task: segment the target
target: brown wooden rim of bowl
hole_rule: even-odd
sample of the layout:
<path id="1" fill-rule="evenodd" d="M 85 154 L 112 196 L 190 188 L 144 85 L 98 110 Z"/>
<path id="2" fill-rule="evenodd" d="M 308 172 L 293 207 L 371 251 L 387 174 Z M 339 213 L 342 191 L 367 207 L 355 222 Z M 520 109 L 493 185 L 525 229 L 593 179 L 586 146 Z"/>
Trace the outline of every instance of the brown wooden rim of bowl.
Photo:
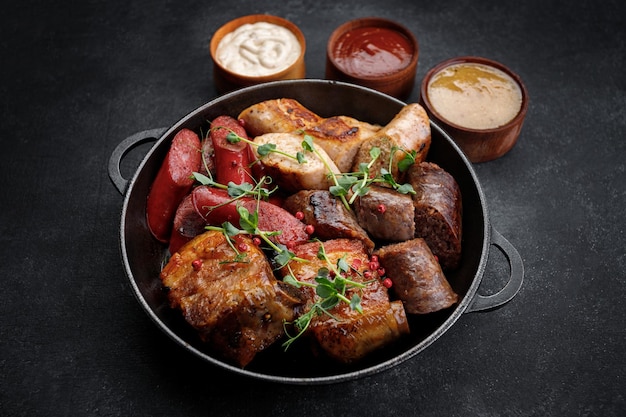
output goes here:
<path id="1" fill-rule="evenodd" d="M 527 90 L 520 76 L 502 63 L 487 58 L 476 56 L 461 56 L 443 61 L 430 69 L 424 77 L 420 89 L 420 96 L 427 109 L 435 115 L 438 120 L 459 130 L 475 133 L 486 133 L 502 131 L 521 123 L 527 111 L 529 99 Z M 517 115 L 508 122 L 498 127 L 485 129 L 478 129 L 465 127 L 454 123 L 443 117 L 438 113 L 428 98 L 427 89 L 433 75 L 445 68 L 449 66 L 462 63 L 476 63 L 491 66 L 504 72 L 513 78 L 514 81 L 518 83 L 522 96 L 522 100 L 521 107 Z"/>

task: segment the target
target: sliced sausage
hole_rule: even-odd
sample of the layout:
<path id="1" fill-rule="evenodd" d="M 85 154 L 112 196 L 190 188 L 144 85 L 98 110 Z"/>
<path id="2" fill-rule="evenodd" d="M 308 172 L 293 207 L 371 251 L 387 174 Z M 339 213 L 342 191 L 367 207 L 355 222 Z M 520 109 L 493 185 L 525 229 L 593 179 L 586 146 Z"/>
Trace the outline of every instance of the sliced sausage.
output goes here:
<path id="1" fill-rule="evenodd" d="M 196 236 L 204 232 L 205 230 L 206 222 L 202 216 L 197 211 L 193 203 L 192 194 L 188 194 L 183 200 L 176 211 L 173 223 L 173 228 L 169 243 L 169 250 L 171 254 L 176 252 L 186 243 Z"/>
<path id="2" fill-rule="evenodd" d="M 415 233 L 415 229 L 413 205 L 411 196 L 400 193 L 392 189 L 379 186 L 371 186 L 368 193 L 356 199 L 354 205 L 355 212 L 359 223 L 369 234 L 374 239 L 397 242 L 413 238 Z"/>
<path id="3" fill-rule="evenodd" d="M 426 314 L 450 307 L 458 301 L 458 296 L 452 289 L 435 257 L 429 248 L 424 239 L 418 238 L 398 243 L 382 247 L 377 253 L 380 264 L 385 270 L 386 274 L 393 282 L 392 290 L 403 303 L 407 312 L 413 314 Z"/>
<path id="4" fill-rule="evenodd" d="M 294 215 L 299 212 L 304 216 L 302 220 L 304 223 L 313 226 L 317 237 L 323 240 L 339 238 L 349 238 L 361 240 L 367 248 L 370 253 L 374 247 L 374 243 L 370 238 L 367 233 L 359 224 L 354 214 L 348 211 L 342 203 L 328 191 L 324 190 L 303 190 L 286 198 L 283 207 L 288 211 Z"/>
<path id="5" fill-rule="evenodd" d="M 408 172 L 408 180 L 416 192 L 413 196 L 415 211 L 416 237 L 424 238 L 432 251 L 439 259 L 441 266 L 446 270 L 457 268 L 460 262 L 462 245 L 462 199 L 459 187 L 453 176 L 434 163 L 424 162 L 412 166 Z"/>
<path id="6" fill-rule="evenodd" d="M 239 228 L 240 215 L 237 209 L 238 204 L 244 207 L 251 213 L 258 212 L 258 230 L 270 232 L 276 231 L 280 233 L 272 237 L 274 241 L 289 247 L 306 242 L 309 238 L 303 223 L 285 209 L 266 201 L 245 197 L 233 201 L 225 190 L 204 186 L 197 186 L 192 193 L 193 203 L 197 212 L 202 216 L 207 225 L 221 226 L 225 222 L 229 222 Z"/>

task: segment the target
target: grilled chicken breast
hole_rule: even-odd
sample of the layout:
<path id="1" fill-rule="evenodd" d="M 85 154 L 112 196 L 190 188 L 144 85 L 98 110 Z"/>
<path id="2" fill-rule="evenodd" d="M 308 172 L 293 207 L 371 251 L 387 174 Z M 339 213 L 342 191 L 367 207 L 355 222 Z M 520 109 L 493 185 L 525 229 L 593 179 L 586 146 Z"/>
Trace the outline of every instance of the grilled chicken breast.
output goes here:
<path id="1" fill-rule="evenodd" d="M 294 288 L 277 280 L 269 263 L 260 249 L 246 236 L 237 236 L 238 242 L 248 247 L 244 258 L 239 259 L 221 232 L 208 231 L 192 240 L 175 253 L 161 272 L 162 283 L 168 290 L 168 296 L 171 306 L 181 310 L 187 322 L 198 331 L 199 336 L 215 353 L 243 368 L 261 351 L 284 335 L 283 321 L 291 321 L 294 317 L 294 308 L 302 302 L 289 293 Z"/>

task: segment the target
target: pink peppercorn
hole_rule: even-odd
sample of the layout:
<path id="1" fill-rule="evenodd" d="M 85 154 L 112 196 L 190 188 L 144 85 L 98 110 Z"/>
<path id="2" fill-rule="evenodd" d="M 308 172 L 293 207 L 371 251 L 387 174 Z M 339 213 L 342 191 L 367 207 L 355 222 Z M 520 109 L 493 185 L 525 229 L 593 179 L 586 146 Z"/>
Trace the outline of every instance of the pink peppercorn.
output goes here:
<path id="1" fill-rule="evenodd" d="M 203 263 L 201 259 L 197 259 L 193 261 L 192 260 L 192 265 L 193 269 L 197 271 L 201 269 L 203 264 Z"/>

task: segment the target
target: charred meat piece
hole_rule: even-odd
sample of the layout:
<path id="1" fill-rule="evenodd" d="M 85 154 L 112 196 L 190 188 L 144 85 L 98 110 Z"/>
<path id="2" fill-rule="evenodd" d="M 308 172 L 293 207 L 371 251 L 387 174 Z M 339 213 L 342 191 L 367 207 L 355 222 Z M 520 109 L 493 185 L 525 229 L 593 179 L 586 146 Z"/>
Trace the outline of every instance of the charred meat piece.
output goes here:
<path id="1" fill-rule="evenodd" d="M 415 236 L 424 238 L 432 251 L 439 259 L 440 264 L 444 270 L 454 269 L 458 267 L 461 258 L 462 234 L 462 199 L 460 189 L 454 178 L 450 174 L 434 163 L 422 162 L 411 167 L 408 172 L 408 181 L 413 187 L 416 193 L 413 197 L 415 209 L 415 221 L 416 227 Z"/>
<path id="2" fill-rule="evenodd" d="M 324 314 L 314 316 L 307 332 L 328 356 L 340 362 L 347 363 L 358 361 L 371 352 L 396 341 L 403 335 L 410 332 L 403 305 L 400 301 L 390 302 L 387 290 L 381 283 L 376 272 L 366 279 L 362 275 L 368 266 L 368 255 L 362 242 L 358 240 L 342 239 L 336 239 L 324 242 L 312 242 L 301 245 L 294 249 L 295 254 L 310 262 L 290 262 L 291 269 L 298 280 L 313 283 L 319 269 L 328 267 L 327 262 L 316 257 L 320 247 L 323 243 L 326 256 L 333 265 L 341 258 L 345 256 L 345 261 L 359 272 L 350 274 L 353 281 L 368 283 L 364 288 L 346 290 L 346 296 L 349 300 L 356 291 L 361 298 L 362 313 L 352 309 L 347 303 L 341 302 L 328 311 L 332 316 Z M 320 299 L 314 288 L 302 287 L 302 293 L 307 302 L 304 311 L 308 311 L 311 305 Z"/>
<path id="3" fill-rule="evenodd" d="M 324 190 L 303 190 L 286 198 L 283 207 L 294 215 L 298 212 L 303 213 L 304 217 L 302 220 L 306 225 L 313 225 L 315 231 L 315 235 L 322 240 L 341 238 L 346 238 L 357 239 L 363 241 L 369 253 L 373 250 L 374 244 L 366 232 L 358 223 L 356 218 L 353 213 L 347 210 L 343 204 L 328 191 Z"/>
<path id="4" fill-rule="evenodd" d="M 411 196 L 400 193 L 392 189 L 379 186 L 371 186 L 368 193 L 357 198 L 354 205 L 355 212 L 359 223 L 369 234 L 374 239 L 397 242 L 413 238 L 415 233 L 415 229 L 413 203 Z"/>
<path id="5" fill-rule="evenodd" d="M 363 142 L 354 159 L 352 171 L 358 171 L 360 163 L 367 163 L 371 162 L 370 150 L 374 147 L 381 149 L 381 154 L 369 171 L 378 174 L 381 168 L 388 168 L 390 160 L 393 158 L 390 172 L 399 183 L 404 175 L 399 169 L 398 164 L 405 156 L 405 152 L 416 151 L 415 158 L 416 162 L 424 161 L 430 148 L 431 140 L 430 122 L 428 116 L 423 107 L 416 103 L 405 105 L 395 117 L 385 126 L 370 138 Z"/>
<path id="6" fill-rule="evenodd" d="M 370 138 L 379 130 L 380 126 L 374 125 L 346 116 L 336 116 L 324 118 L 311 111 L 294 99 L 282 98 L 284 99 L 267 100 L 249 107 L 242 111 L 238 117 L 243 122 L 246 129 L 251 136 L 258 136 L 268 133 L 290 133 L 298 131 L 302 131 L 312 136 L 316 144 L 325 151 L 338 167 L 341 172 L 348 172 L 352 165 L 354 157 L 362 142 Z"/>
<path id="7" fill-rule="evenodd" d="M 379 262 L 393 282 L 393 290 L 397 297 L 402 301 L 407 312 L 411 314 L 426 314 L 450 307 L 458 301 L 458 296 L 452 289 L 435 257 L 424 240 L 420 238 L 386 246 L 377 251 Z"/>
<path id="8" fill-rule="evenodd" d="M 222 357 L 243 368 L 258 354 L 284 335 L 283 321 L 291 321 L 294 317 L 294 308 L 302 301 L 288 292 L 294 288 L 278 281 L 262 251 L 247 236 L 237 236 L 236 246 L 247 245 L 244 259 L 238 257 L 221 232 L 208 231 L 190 241 L 171 257 L 161 273 L 162 284 L 168 289 L 168 296 L 171 306 L 181 310 L 187 322 L 198 331 L 199 336 L 213 350 Z"/>

